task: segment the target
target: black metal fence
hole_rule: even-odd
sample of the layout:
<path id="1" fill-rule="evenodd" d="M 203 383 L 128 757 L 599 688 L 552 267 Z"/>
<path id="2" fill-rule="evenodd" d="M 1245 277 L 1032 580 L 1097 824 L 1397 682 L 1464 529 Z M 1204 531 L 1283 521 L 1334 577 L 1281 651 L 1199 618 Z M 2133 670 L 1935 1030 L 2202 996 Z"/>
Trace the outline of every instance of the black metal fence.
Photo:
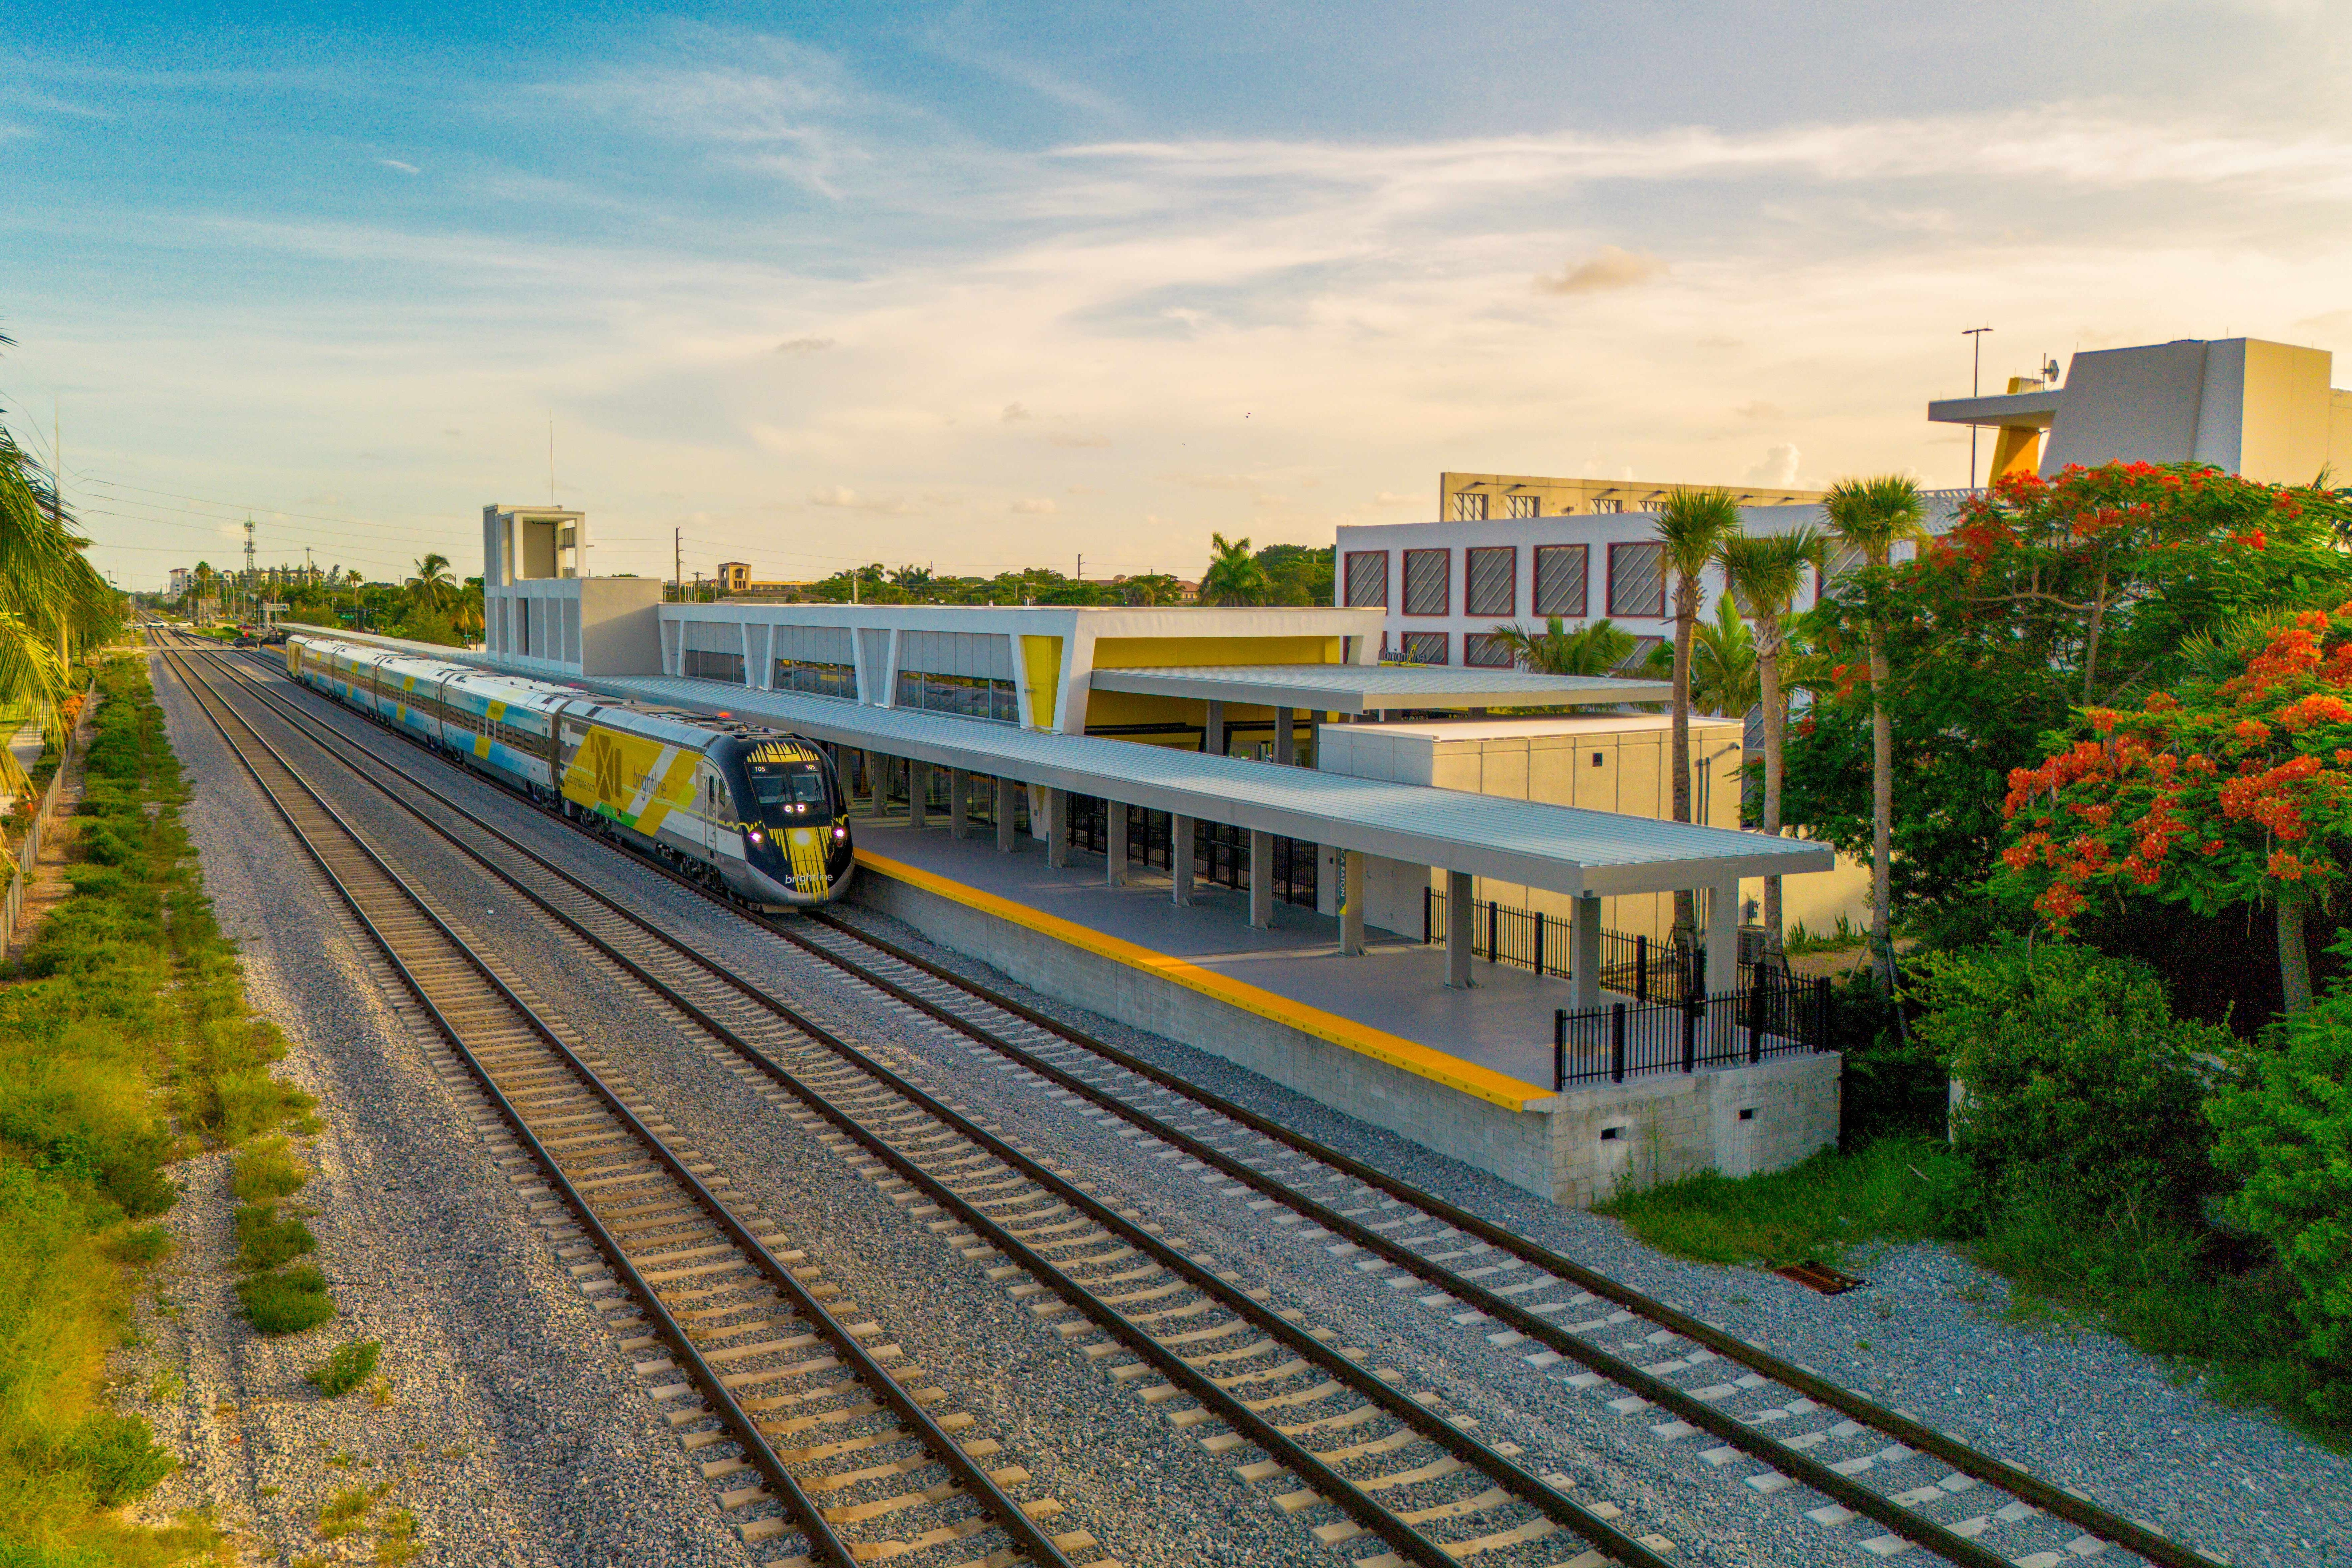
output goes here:
<path id="1" fill-rule="evenodd" d="M 1638 1003 L 1680 1002 L 1703 988 L 1706 946 L 1682 947 L 1667 940 L 1603 929 L 1601 935 L 1601 988 L 1633 997 Z M 1572 924 L 1567 918 L 1524 908 L 1500 906 L 1495 900 L 1473 903 L 1472 956 L 1558 977 L 1569 978 L 1572 968 Z M 1441 943 L 1444 938 L 1448 894 L 1424 886 L 1423 943 Z M 1743 953 L 1737 984 L 1742 990 L 1751 984 L 1759 967 Z"/>
<path id="2" fill-rule="evenodd" d="M 1801 980 L 1775 970 L 1750 968 L 1751 977 L 1734 992 L 1648 1004 L 1622 1002 L 1581 1011 L 1554 1011 L 1554 1088 L 1606 1081 L 1621 1083 L 1628 1075 L 1758 1062 L 1772 1057 L 1827 1050 L 1832 1038 L 1834 998 L 1829 979 Z"/>
<path id="3" fill-rule="evenodd" d="M 1249 886 L 1249 831 L 1233 824 L 1194 821 L 1192 848 L 1194 877 L 1201 881 L 1241 890 Z M 1317 904 L 1318 845 L 1276 834 L 1272 838 L 1272 873 L 1274 895 L 1279 901 L 1311 908 Z M 1172 870 L 1172 814 L 1127 805 L 1126 853 L 1130 863 Z M 1109 844 L 1108 803 L 1100 798 L 1074 794 L 1069 797 L 1068 841 L 1072 847 L 1107 855 Z"/>

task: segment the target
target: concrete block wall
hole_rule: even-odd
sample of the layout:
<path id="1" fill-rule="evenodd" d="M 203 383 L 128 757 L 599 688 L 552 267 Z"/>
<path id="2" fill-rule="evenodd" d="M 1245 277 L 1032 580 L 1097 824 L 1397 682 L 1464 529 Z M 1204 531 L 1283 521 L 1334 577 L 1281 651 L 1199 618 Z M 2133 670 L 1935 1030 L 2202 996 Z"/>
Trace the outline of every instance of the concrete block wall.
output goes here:
<path id="1" fill-rule="evenodd" d="M 1840 1057 L 1806 1055 L 1690 1074 L 1664 1073 L 1570 1091 L 1515 1112 L 1360 1052 L 866 868 L 854 883 L 852 900 L 903 921 L 936 942 L 993 966 L 1030 988 L 1234 1061 L 1310 1098 L 1559 1203 L 1588 1207 L 1628 1182 L 1642 1186 L 1714 1166 L 1736 1176 L 1783 1168 L 1835 1142 L 1840 1131 Z"/>
<path id="2" fill-rule="evenodd" d="M 1571 1089 L 1557 1097 L 1551 1116 L 1553 1197 L 1566 1206 L 1589 1207 L 1612 1196 L 1621 1186 L 1643 1187 L 1713 1167 L 1732 1177 L 1784 1169 L 1837 1141 L 1841 1126 L 1842 1056 L 1805 1054 L 1691 1073 L 1654 1073 L 1623 1082 Z"/>

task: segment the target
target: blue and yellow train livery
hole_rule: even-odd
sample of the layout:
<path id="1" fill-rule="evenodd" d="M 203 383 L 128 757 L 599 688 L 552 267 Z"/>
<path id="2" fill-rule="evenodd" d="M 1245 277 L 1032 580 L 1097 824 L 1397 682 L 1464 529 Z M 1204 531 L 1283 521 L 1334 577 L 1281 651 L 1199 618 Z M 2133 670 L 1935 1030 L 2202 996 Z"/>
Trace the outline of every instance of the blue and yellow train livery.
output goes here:
<path id="1" fill-rule="evenodd" d="M 854 868 L 846 802 L 828 757 L 803 737 L 699 714 L 597 698 L 575 688 L 349 643 L 327 634 L 303 632 L 287 641 L 289 676 L 512 788 L 588 829 L 662 860 L 681 873 L 758 909 L 780 910 L 828 903 L 846 890 Z"/>

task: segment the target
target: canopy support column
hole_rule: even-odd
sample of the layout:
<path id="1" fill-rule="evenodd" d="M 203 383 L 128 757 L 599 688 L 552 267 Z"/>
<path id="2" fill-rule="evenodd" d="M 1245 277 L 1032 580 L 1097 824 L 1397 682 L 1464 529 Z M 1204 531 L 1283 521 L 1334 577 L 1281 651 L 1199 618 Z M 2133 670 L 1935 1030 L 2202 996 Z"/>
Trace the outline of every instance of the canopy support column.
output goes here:
<path id="1" fill-rule="evenodd" d="M 1575 897 L 1572 917 L 1571 978 L 1575 1009 L 1580 1011 L 1597 1009 L 1601 1004 L 1601 899 L 1597 895 L 1585 894 Z"/>
<path id="2" fill-rule="evenodd" d="M 1254 928 L 1269 929 L 1273 924 L 1273 834 L 1253 830 L 1249 834 L 1250 907 L 1249 923 Z"/>
<path id="3" fill-rule="evenodd" d="M 1067 790 L 1058 788 L 1048 788 L 1045 792 L 1047 864 L 1055 869 L 1065 868 L 1068 862 L 1068 824 L 1069 797 Z"/>
<path id="4" fill-rule="evenodd" d="M 1473 879 L 1468 873 L 1446 871 L 1446 948 L 1449 988 L 1472 989 L 1472 950 L 1474 938 Z"/>
<path id="5" fill-rule="evenodd" d="M 1171 814 L 1170 841 L 1172 903 L 1180 907 L 1192 904 L 1193 864 L 1193 818 Z"/>
<path id="6" fill-rule="evenodd" d="M 930 764 L 919 760 L 910 760 L 908 766 L 909 826 L 915 829 L 924 829 L 928 824 L 927 809 L 930 778 Z"/>
<path id="7" fill-rule="evenodd" d="M 1206 713 L 1202 749 L 1205 754 L 1219 757 L 1226 756 L 1227 746 L 1223 701 L 1212 699 L 1205 703 Z"/>
<path id="8" fill-rule="evenodd" d="M 1342 956 L 1360 956 L 1365 953 L 1364 892 L 1364 856 L 1360 851 L 1346 850 L 1338 854 L 1341 876 L 1341 900 L 1339 910 L 1340 928 L 1339 951 Z"/>
<path id="9" fill-rule="evenodd" d="M 965 769 L 950 768 L 949 772 L 949 818 L 951 839 L 962 840 L 971 837 L 971 824 L 969 815 L 969 789 L 971 775 Z"/>
<path id="10" fill-rule="evenodd" d="M 1127 880 L 1128 847 L 1128 809 L 1123 803 L 1106 800 L 1106 883 L 1114 887 L 1125 886 Z"/>
<path id="11" fill-rule="evenodd" d="M 1021 787 L 1012 779 L 999 777 L 995 782 L 995 822 L 997 847 L 1000 852 L 1012 853 L 1017 849 L 1016 835 L 1017 800 Z"/>
<path id="12" fill-rule="evenodd" d="M 1738 883 L 1736 879 L 1717 884 L 1710 891 L 1706 925 L 1705 987 L 1709 996 L 1733 993 L 1738 984 L 1738 934 L 1739 902 Z"/>
<path id="13" fill-rule="evenodd" d="M 1275 730 L 1273 759 L 1277 765 L 1293 766 L 1296 760 L 1295 736 L 1295 709 L 1286 706 L 1276 706 L 1275 710 Z"/>

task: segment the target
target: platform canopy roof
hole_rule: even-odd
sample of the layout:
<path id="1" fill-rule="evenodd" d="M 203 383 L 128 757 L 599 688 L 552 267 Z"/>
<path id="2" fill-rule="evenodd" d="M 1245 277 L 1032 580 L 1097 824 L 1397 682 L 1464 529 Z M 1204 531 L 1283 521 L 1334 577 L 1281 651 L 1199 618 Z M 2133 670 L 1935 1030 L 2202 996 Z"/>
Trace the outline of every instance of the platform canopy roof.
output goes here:
<path id="1" fill-rule="evenodd" d="M 1489 668 L 1331 664 L 1239 666 L 1095 667 L 1089 679 L 1093 690 L 1207 700 L 1355 715 L 1382 710 L 1558 706 L 1669 701 L 1669 683 L 1600 675 L 1561 676 Z"/>
<path id="2" fill-rule="evenodd" d="M 793 730 L 812 738 L 1288 837 L 1564 893 L 1611 895 L 1717 885 L 1738 878 L 1832 869 L 1830 848 L 1799 840 L 1348 776 L 1108 738 L 1067 736 L 977 719 L 671 677 L 607 677 L 585 684 L 625 699 L 705 709 Z"/>
<path id="3" fill-rule="evenodd" d="M 1739 878 L 1832 870 L 1832 850 L 1807 841 L 1337 774 L 1114 739 L 1025 729 L 1007 724 L 678 677 L 614 675 L 574 682 L 593 693 L 626 701 L 703 710 L 793 731 L 810 738 L 1386 857 L 1570 894 L 1617 895 L 1725 885 Z M 354 640 L 507 673 L 488 655 L 361 633 Z"/>

